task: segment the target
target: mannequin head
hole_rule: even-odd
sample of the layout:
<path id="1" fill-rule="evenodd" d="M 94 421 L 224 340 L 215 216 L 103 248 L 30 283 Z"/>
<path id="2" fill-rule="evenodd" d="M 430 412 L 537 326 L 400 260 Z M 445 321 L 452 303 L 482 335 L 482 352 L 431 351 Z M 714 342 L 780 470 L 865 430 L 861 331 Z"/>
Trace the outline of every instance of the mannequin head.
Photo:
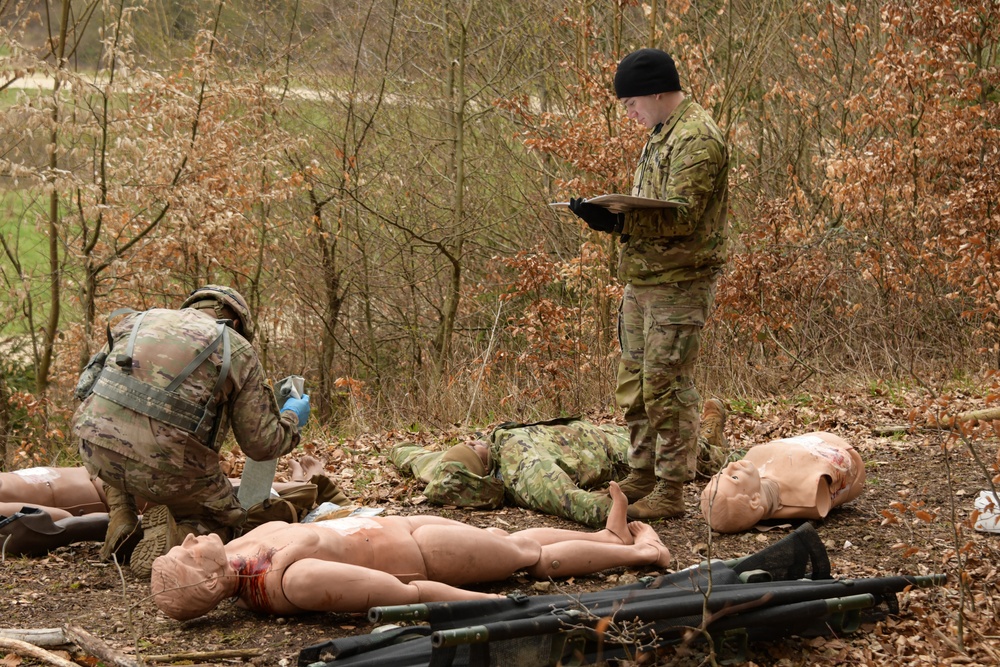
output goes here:
<path id="1" fill-rule="evenodd" d="M 701 504 L 703 515 L 708 518 L 711 528 L 721 532 L 737 532 L 751 527 L 766 516 L 768 507 L 763 494 L 761 477 L 755 465 L 750 461 L 745 459 L 731 462 L 711 479 L 701 494 Z"/>
<path id="2" fill-rule="evenodd" d="M 232 593 L 225 580 L 228 570 L 228 560 L 221 538 L 214 534 L 196 536 L 188 534 L 180 546 L 172 548 L 166 555 L 158 557 L 153 563 L 150 583 L 155 602 L 164 613 L 176 620 L 189 620 L 209 612 Z"/>
<path id="3" fill-rule="evenodd" d="M 488 475 L 490 466 L 489 447 L 483 442 L 479 440 L 475 440 L 455 445 L 445 452 L 441 459 L 442 462 L 455 461 L 462 463 L 473 473 L 481 477 Z"/>

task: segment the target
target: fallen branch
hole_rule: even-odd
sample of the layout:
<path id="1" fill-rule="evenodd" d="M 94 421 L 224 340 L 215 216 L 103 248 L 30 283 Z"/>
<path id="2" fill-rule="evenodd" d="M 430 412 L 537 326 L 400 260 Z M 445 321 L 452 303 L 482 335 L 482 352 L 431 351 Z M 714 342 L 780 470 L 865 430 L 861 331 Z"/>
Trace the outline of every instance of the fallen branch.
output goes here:
<path id="1" fill-rule="evenodd" d="M 65 624 L 62 629 L 66 637 L 86 652 L 104 662 L 115 667 L 140 667 L 140 663 L 134 659 L 129 657 L 110 647 L 104 642 L 81 628 Z"/>
<path id="2" fill-rule="evenodd" d="M 974 419 L 986 421 L 1000 419 L 1000 408 L 994 407 L 990 408 L 962 412 L 957 415 L 957 420 L 970 420 Z"/>
<path id="3" fill-rule="evenodd" d="M 29 643 L 39 647 L 48 647 L 61 646 L 72 643 L 65 638 L 62 628 L 43 628 L 41 629 L 0 629 L 0 639 L 12 639 Z"/>
<path id="4" fill-rule="evenodd" d="M 27 642 L 15 639 L 0 638 L 0 648 L 8 650 L 23 657 L 27 657 L 58 667 L 80 667 L 77 663 L 65 659 L 46 650 Z"/>
<path id="5" fill-rule="evenodd" d="M 250 658 L 257 657 L 263 654 L 263 651 L 259 649 L 226 649 L 213 651 L 176 653 L 172 654 L 146 655 L 143 658 L 148 662 L 174 662 L 188 660 L 214 660 L 238 658 Z"/>
<path id="6" fill-rule="evenodd" d="M 891 436 L 909 432 L 950 430 L 957 423 L 975 420 L 982 421 L 991 421 L 1000 419 L 1000 407 L 967 411 L 955 415 L 953 424 L 946 422 L 936 427 L 932 425 L 903 424 L 878 427 L 872 428 L 872 434 L 878 436 Z"/>

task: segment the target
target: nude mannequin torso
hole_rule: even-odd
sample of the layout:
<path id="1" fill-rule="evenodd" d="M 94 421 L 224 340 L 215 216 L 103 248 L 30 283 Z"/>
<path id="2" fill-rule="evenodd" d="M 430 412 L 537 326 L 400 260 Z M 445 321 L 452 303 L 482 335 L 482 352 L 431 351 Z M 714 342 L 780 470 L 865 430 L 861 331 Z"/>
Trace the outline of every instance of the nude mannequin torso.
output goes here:
<path id="1" fill-rule="evenodd" d="M 865 465 L 859 454 L 845 441 L 832 433 L 814 432 L 751 447 L 743 459 L 730 463 L 707 484 L 701 495 L 702 511 L 712 528 L 726 533 L 749 529 L 760 520 L 774 518 L 821 519 L 826 517 L 831 509 L 855 499 L 863 491 L 865 480 Z"/>
<path id="2" fill-rule="evenodd" d="M 861 493 L 865 480 L 865 467 L 860 455 L 845 441 L 832 433 L 814 432 L 752 447 L 745 457 L 756 465 L 761 477 L 777 480 L 780 490 L 780 506 L 771 514 L 771 518 L 825 518 L 832 508 L 853 500 Z"/>
<path id="3" fill-rule="evenodd" d="M 74 516 L 95 512 L 107 512 L 107 507 L 101 483 L 92 481 L 86 469 L 81 467 L 36 467 L 0 474 L 0 502 L 50 508 L 58 508 Z"/>
<path id="4" fill-rule="evenodd" d="M 359 584 L 359 576 L 375 586 L 376 581 L 368 578 L 360 569 L 383 572 L 404 583 L 415 581 L 436 581 L 453 585 L 504 578 L 510 573 L 507 567 L 497 568 L 495 564 L 504 561 L 494 553 L 484 554 L 487 558 L 457 560 L 443 557 L 438 559 L 437 567 L 428 567 L 421 553 L 417 529 L 437 524 L 450 525 L 450 521 L 428 515 L 413 519 L 394 517 L 388 521 L 378 517 L 351 517 L 294 526 L 302 530 L 288 531 L 291 525 L 278 522 L 266 524 L 231 543 L 229 551 L 255 555 L 249 558 L 240 556 L 230 561 L 242 580 L 239 588 L 240 606 L 267 613 L 293 613 L 305 610 L 288 599 L 285 588 L 295 589 L 297 601 L 301 599 L 300 583 L 316 588 L 316 577 L 335 575 L 347 586 Z M 322 553 L 321 560 L 309 562 L 309 556 Z"/>
<path id="5" fill-rule="evenodd" d="M 511 533 L 495 528 L 484 529 L 435 516 L 348 518 L 302 524 L 267 523 L 224 545 L 217 535 L 187 536 L 182 543 L 154 561 L 150 587 L 158 607 L 173 619 L 184 620 L 205 614 L 229 596 L 238 598 L 238 605 L 265 613 L 287 614 L 306 611 L 364 612 L 375 605 L 486 598 L 493 596 L 456 587 L 475 582 L 501 581 L 521 569 L 541 578 L 575 576 L 617 566 L 670 565 L 670 552 L 650 525 L 626 521 L 627 501 L 616 484 L 612 483 L 613 506 L 606 528 L 593 533 L 542 527 Z"/>
<path id="6" fill-rule="evenodd" d="M 25 506 L 38 508 L 48 513 L 54 522 L 72 516 L 108 512 L 108 507 L 101 480 L 93 480 L 85 467 L 36 467 L 0 473 L 0 516 L 9 516 Z M 307 481 L 311 475 L 323 474 L 322 465 L 314 458 L 306 456 L 299 461 L 291 460 L 292 482 L 275 482 L 272 488 L 278 493 L 297 485 L 297 481 Z M 138 496 L 135 501 L 140 512 L 146 509 L 149 503 Z M 231 483 L 237 487 L 240 479 L 231 479 Z"/>

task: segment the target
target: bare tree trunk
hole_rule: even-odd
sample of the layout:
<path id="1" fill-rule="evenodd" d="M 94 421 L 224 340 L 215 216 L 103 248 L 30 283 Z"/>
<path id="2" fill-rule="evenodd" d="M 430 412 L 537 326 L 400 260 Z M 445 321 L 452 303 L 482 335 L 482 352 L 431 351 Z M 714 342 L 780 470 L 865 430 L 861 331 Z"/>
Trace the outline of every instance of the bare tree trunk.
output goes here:
<path id="1" fill-rule="evenodd" d="M 13 456 L 13 452 L 10 445 L 11 421 L 10 403 L 9 405 L 10 392 L 4 376 L 0 374 L 0 462 L 3 470 L 10 470 Z"/>
<path id="2" fill-rule="evenodd" d="M 47 392 L 54 348 L 54 344 L 59 324 L 61 301 L 61 282 L 59 256 L 59 203 L 60 199 L 58 190 L 53 185 L 49 197 L 48 229 L 49 299 L 50 306 L 48 321 L 43 331 L 43 341 L 38 361 L 35 381 L 37 393 L 42 397 Z M 56 77 L 53 87 L 51 117 L 52 125 L 49 136 L 48 179 L 54 179 L 59 167 L 58 149 L 59 133 L 59 99 L 61 84 L 60 78 Z M 70 7 L 71 3 L 63 1 L 56 52 L 56 67 L 58 71 L 65 68 L 66 40 L 69 28 Z"/>
<path id="3" fill-rule="evenodd" d="M 458 309 L 461 297 L 462 266 L 461 261 L 462 242 L 460 238 L 457 247 L 457 252 L 445 254 L 451 265 L 449 286 L 439 328 L 435 342 L 435 348 L 438 354 L 436 361 L 438 372 L 444 375 L 451 360 L 451 349 Z"/>
<path id="4" fill-rule="evenodd" d="M 466 110 L 468 102 L 465 77 L 467 61 L 467 28 L 471 15 L 475 11 L 476 2 L 469 2 L 465 16 L 460 16 L 457 23 L 458 39 L 454 54 L 449 53 L 449 62 L 454 63 L 447 80 L 447 99 L 451 100 L 450 122 L 453 146 L 451 158 L 453 179 L 451 219 L 458 240 L 450 250 L 442 243 L 442 248 L 451 268 L 447 294 L 435 342 L 437 371 L 443 375 L 451 362 L 452 346 L 456 320 L 461 298 L 462 278 L 462 257 L 464 233 L 466 175 L 465 169 Z M 445 34 L 445 44 L 450 47 L 452 36 Z M 446 11 L 449 18 L 454 17 L 454 12 Z M 446 20 L 446 26 L 453 25 L 452 21 Z"/>

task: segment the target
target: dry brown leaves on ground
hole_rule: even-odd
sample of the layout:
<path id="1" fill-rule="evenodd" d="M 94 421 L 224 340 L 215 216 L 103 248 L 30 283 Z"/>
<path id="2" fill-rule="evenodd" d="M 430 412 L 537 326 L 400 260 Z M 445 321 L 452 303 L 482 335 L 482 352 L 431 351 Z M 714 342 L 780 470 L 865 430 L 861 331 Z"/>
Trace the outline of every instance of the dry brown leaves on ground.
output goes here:
<path id="1" fill-rule="evenodd" d="M 829 551 L 834 577 L 854 577 L 946 573 L 949 583 L 939 588 L 901 593 L 899 615 L 844 637 L 792 638 L 752 644 L 744 665 L 999 665 L 996 574 L 998 536 L 974 532 L 967 527 L 976 494 L 988 484 L 962 442 L 945 449 L 941 432 L 885 429 L 904 424 L 913 398 L 834 395 L 822 403 L 768 403 L 745 408 L 736 404 L 725 428 L 735 455 L 768 439 L 828 429 L 853 443 L 867 463 L 867 491 L 852 504 L 839 509 L 817 527 Z M 138 655 L 151 664 L 183 651 L 247 650 L 247 657 L 222 660 L 210 664 L 296 665 L 299 649 L 331 639 L 371 631 L 373 626 L 361 615 L 311 614 L 294 617 L 262 617 L 226 604 L 201 619 L 180 623 L 164 617 L 148 600 L 148 585 L 97 559 L 99 544 L 89 543 L 62 548 L 42 559 L 8 558 L 2 565 L 2 628 L 47 628 L 72 622 L 126 654 Z M 572 523 L 519 508 L 472 512 L 428 505 L 413 480 L 402 477 L 386 459 L 389 446 L 405 439 L 444 446 L 474 434 L 457 431 L 446 433 L 384 433 L 346 441 L 310 443 L 304 451 L 325 460 L 327 470 L 359 504 L 384 507 L 387 514 L 430 513 L 512 531 L 542 525 L 579 529 Z M 653 523 L 681 569 L 704 559 L 709 536 L 698 509 L 699 483 L 685 489 L 689 510 L 686 518 Z M 649 571 L 618 569 L 565 582 L 533 582 L 522 576 L 484 586 L 480 590 L 579 593 L 623 584 Z M 712 557 L 729 558 L 753 553 L 787 535 L 788 527 L 761 532 L 712 536 Z M 658 664 L 706 665 L 705 644 L 674 648 L 658 659 Z M 997 440 L 976 441 L 981 459 L 996 469 Z M 0 658 L 3 667 L 38 664 L 12 654 Z M 94 660 L 70 651 L 79 664 L 94 665 Z M 720 664 L 734 656 L 719 654 Z"/>

